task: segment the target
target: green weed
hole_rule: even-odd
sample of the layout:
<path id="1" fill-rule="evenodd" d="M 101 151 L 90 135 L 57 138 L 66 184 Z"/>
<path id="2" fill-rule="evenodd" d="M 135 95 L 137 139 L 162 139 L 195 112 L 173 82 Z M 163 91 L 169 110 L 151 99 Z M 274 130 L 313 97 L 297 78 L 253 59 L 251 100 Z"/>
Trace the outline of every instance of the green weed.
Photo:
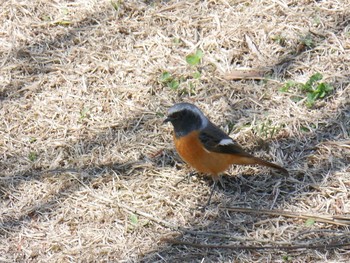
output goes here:
<path id="1" fill-rule="evenodd" d="M 179 38 L 174 37 L 173 39 L 173 43 L 176 45 L 180 45 L 181 43 L 181 39 Z"/>
<path id="2" fill-rule="evenodd" d="M 309 34 L 300 38 L 300 43 L 307 47 L 309 49 L 313 48 L 315 45 L 314 41 L 311 35 Z"/>
<path id="3" fill-rule="evenodd" d="M 130 219 L 130 223 L 135 226 L 138 224 L 138 219 L 137 215 L 133 214 L 131 214 L 129 218 Z"/>
<path id="4" fill-rule="evenodd" d="M 86 118 L 89 118 L 89 114 L 90 108 L 84 107 L 80 112 L 80 121 Z"/>
<path id="5" fill-rule="evenodd" d="M 315 223 L 315 219 L 313 218 L 308 218 L 305 223 L 306 226 L 309 227 L 313 226 Z"/>
<path id="6" fill-rule="evenodd" d="M 288 255 L 283 255 L 282 257 L 283 261 L 288 262 L 292 260 L 292 256 Z"/>
<path id="7" fill-rule="evenodd" d="M 286 42 L 286 38 L 281 35 L 275 35 L 274 37 L 273 35 L 271 39 L 278 44 L 282 46 L 285 46 Z"/>
<path id="8" fill-rule="evenodd" d="M 28 159 L 32 162 L 36 161 L 38 158 L 38 157 L 37 153 L 33 152 L 30 152 L 28 156 Z"/>
<path id="9" fill-rule="evenodd" d="M 180 84 L 180 80 L 172 76 L 169 72 L 166 71 L 162 73 L 159 78 L 160 83 L 164 84 L 165 85 L 171 89 L 173 90 L 177 90 L 179 88 Z"/>
<path id="10" fill-rule="evenodd" d="M 119 0 L 115 2 L 116 1 L 111 0 L 110 2 L 112 6 L 115 10 L 115 11 L 119 11 L 120 7 L 122 3 L 122 2 L 123 1 Z"/>
<path id="11" fill-rule="evenodd" d="M 197 71 L 195 72 L 194 72 L 192 76 L 193 76 L 194 79 L 200 79 L 201 75 L 202 74 L 198 71 Z"/>
<path id="12" fill-rule="evenodd" d="M 309 79 L 306 83 L 299 83 L 292 81 L 287 81 L 282 87 L 280 90 L 282 92 L 289 92 L 291 88 L 296 88 L 303 93 L 301 94 L 305 97 L 306 95 L 306 106 L 308 107 L 312 107 L 315 103 L 316 100 L 325 98 L 333 89 L 333 88 L 330 84 L 325 82 L 321 82 L 322 78 L 323 80 L 323 75 L 320 73 L 314 73 Z M 304 97 L 302 96 L 291 97 L 293 101 L 299 101 Z"/>
<path id="13" fill-rule="evenodd" d="M 30 143 L 33 143 L 37 141 L 38 140 L 34 137 L 30 137 L 29 140 Z"/>
<path id="14" fill-rule="evenodd" d="M 273 125 L 272 121 L 268 119 L 268 120 L 257 125 L 256 131 L 259 135 L 260 136 L 264 138 L 272 138 L 280 131 L 282 127 L 279 125 L 280 126 Z"/>
<path id="15" fill-rule="evenodd" d="M 193 66 L 197 66 L 200 62 L 203 56 L 203 52 L 201 50 L 197 50 L 196 53 L 192 54 L 186 56 L 186 61 L 189 65 Z"/>
<path id="16" fill-rule="evenodd" d="M 173 76 L 170 72 L 166 71 L 162 72 L 160 76 L 159 77 L 159 82 L 165 86 L 175 91 L 178 91 L 180 95 L 183 94 L 188 94 L 192 95 L 195 94 L 195 89 L 196 85 L 202 76 L 200 71 L 198 70 L 196 66 L 200 63 L 203 56 L 203 52 L 201 50 L 197 50 L 195 53 L 188 55 L 185 59 L 187 63 L 191 66 L 196 67 L 195 71 L 189 74 L 186 74 L 186 76 L 176 76 L 178 77 Z M 188 87 L 180 90 L 180 85 L 185 82 L 187 82 Z"/>

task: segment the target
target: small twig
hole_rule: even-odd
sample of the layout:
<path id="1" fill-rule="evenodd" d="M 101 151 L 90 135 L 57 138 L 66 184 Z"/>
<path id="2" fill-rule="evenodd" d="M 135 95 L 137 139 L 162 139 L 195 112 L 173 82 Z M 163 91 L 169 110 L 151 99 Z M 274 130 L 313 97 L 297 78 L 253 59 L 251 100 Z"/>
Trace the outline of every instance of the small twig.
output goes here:
<path id="1" fill-rule="evenodd" d="M 173 239 L 164 238 L 162 241 L 176 245 L 182 245 L 189 246 L 197 248 L 218 249 L 244 250 L 287 250 L 310 249 L 322 249 L 326 250 L 327 249 L 344 248 L 349 247 L 350 249 L 350 242 L 348 243 L 336 243 L 332 244 L 312 245 L 306 244 L 302 245 L 280 246 L 245 246 L 229 245 L 207 244 L 195 243 L 189 242 Z"/>
<path id="2" fill-rule="evenodd" d="M 306 219 L 312 218 L 316 220 L 315 221 L 332 224 L 344 226 L 349 226 L 350 224 L 350 217 L 340 216 L 332 216 L 306 214 L 295 213 L 287 211 L 282 210 L 278 210 L 256 209 L 249 208 L 235 207 L 220 207 L 220 209 L 225 209 L 229 211 L 246 213 L 265 214 L 277 216 L 281 216 L 293 218 Z"/>

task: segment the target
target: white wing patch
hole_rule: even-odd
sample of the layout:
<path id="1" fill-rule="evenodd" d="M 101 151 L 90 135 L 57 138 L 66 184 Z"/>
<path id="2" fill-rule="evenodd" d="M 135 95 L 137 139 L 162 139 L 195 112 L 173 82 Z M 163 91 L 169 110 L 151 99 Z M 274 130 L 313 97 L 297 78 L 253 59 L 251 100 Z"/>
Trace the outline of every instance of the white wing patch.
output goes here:
<path id="1" fill-rule="evenodd" d="M 222 139 L 219 143 L 218 145 L 227 145 L 234 144 L 234 141 L 231 139 Z"/>

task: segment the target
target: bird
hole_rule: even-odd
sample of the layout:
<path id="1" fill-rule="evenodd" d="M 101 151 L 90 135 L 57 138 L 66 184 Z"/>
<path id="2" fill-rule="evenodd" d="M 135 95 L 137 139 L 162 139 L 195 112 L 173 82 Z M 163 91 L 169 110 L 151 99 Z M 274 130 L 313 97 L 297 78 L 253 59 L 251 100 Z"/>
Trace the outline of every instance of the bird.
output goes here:
<path id="1" fill-rule="evenodd" d="M 206 206 L 210 205 L 211 198 L 218 181 L 223 185 L 220 175 L 232 165 L 260 165 L 270 167 L 278 170 L 285 175 L 288 175 L 288 171 L 284 168 L 276 164 L 264 160 L 246 152 L 240 145 L 222 130 L 208 119 L 200 109 L 193 104 L 185 102 L 175 104 L 169 108 L 164 123 L 170 122 L 173 126 L 173 138 L 176 150 L 182 159 L 200 173 L 207 174 L 211 176 L 213 180 L 213 185 Z"/>

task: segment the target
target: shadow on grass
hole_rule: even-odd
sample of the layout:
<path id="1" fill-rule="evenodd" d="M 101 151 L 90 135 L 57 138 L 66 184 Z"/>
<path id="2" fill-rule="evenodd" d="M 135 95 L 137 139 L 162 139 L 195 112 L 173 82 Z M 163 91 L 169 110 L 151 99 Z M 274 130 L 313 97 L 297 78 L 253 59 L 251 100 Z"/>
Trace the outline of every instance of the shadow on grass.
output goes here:
<path id="1" fill-rule="evenodd" d="M 279 140 L 282 150 L 289 153 L 289 165 L 285 164 L 286 168 L 291 167 L 291 176 L 294 180 L 279 175 L 273 176 L 267 175 L 247 176 L 243 174 L 238 178 L 225 176 L 226 190 L 220 189 L 216 195 L 223 195 L 230 200 L 228 205 L 239 204 L 259 209 L 264 208 L 270 209 L 275 204 L 280 204 L 293 201 L 294 198 L 315 190 L 312 185 L 322 182 L 327 173 L 344 170 L 350 158 L 344 153 L 344 159 L 338 158 L 336 167 L 331 167 L 330 163 L 322 163 L 315 167 L 309 159 L 317 150 L 317 146 L 324 141 L 335 141 L 346 139 L 341 131 L 345 128 L 348 135 L 350 133 L 349 128 L 350 111 L 348 107 L 334 115 L 325 126 L 308 134 L 303 138 L 283 138 Z M 97 164 L 93 163 L 83 166 L 63 168 L 59 166 L 51 171 L 47 171 L 45 166 L 22 171 L 19 175 L 2 181 L 3 197 L 10 188 L 17 188 L 22 182 L 32 180 L 42 180 L 48 177 L 58 178 L 63 175 L 71 176 L 55 195 L 48 200 L 40 202 L 24 211 L 16 218 L 3 216 L 0 235 L 6 235 L 6 232 L 17 231 L 21 225 L 35 217 L 40 217 L 42 213 L 53 210 L 58 204 L 58 200 L 62 200 L 85 184 L 93 188 L 98 186 L 99 181 L 106 175 L 105 180 L 111 180 L 110 174 L 120 175 L 122 180 L 127 180 L 131 176 L 130 169 L 136 163 L 132 161 L 125 163 Z M 22 61 L 24 65 L 17 74 L 27 74 L 39 79 L 43 74 L 48 74 L 52 69 L 52 64 L 41 63 L 27 49 L 34 49 L 38 47 L 47 46 L 51 52 L 55 50 L 56 43 L 66 43 L 66 49 L 75 44 L 72 39 L 78 31 L 86 30 L 95 25 L 97 18 L 104 16 L 104 12 L 94 14 L 90 18 L 79 22 L 65 34 L 59 36 L 53 41 L 37 43 L 30 47 L 19 47 L 12 56 L 16 57 Z M 216 250 L 188 248 L 184 246 L 166 246 L 160 245 L 157 251 L 149 253 L 139 262 L 154 262 L 166 260 L 170 262 L 194 260 L 199 261 L 204 257 L 209 257 L 213 260 L 234 260 L 240 252 L 234 253 L 230 250 L 224 251 Z M 220 211 L 217 216 L 210 218 L 208 225 L 201 226 L 196 219 L 188 223 L 188 229 L 192 231 L 202 230 L 221 233 L 226 232 L 244 235 L 246 230 L 255 226 L 263 219 L 268 219 L 268 217 L 244 216 L 240 214 L 233 214 L 226 211 Z M 101 142 L 106 144 L 117 139 L 114 137 L 110 138 L 102 133 L 90 139 L 81 138 L 82 144 L 86 149 L 85 154 L 89 154 L 91 150 L 99 147 Z M 1 101 L 21 93 L 22 85 L 17 83 L 11 83 L 0 96 Z M 174 160 L 163 161 L 166 156 L 162 156 L 153 160 L 155 166 L 166 165 L 172 165 Z M 283 71 L 290 66 L 293 60 L 292 58 L 283 65 Z M 194 237 L 185 233 L 178 237 L 189 240 Z M 308 169 L 307 175 L 301 168 L 293 169 L 297 164 Z M 132 124 L 139 120 L 141 116 L 136 116 L 130 120 Z M 220 199 L 215 198 L 212 207 L 220 204 Z M 220 237 L 209 241 L 214 242 L 221 242 Z M 205 195 L 198 203 L 205 202 Z M 211 185 L 211 180 L 206 180 L 206 184 Z M 135 126 L 130 126 L 128 130 L 133 130 Z M 247 228 L 242 228 L 243 223 Z M 129 143 L 125 141 L 125 146 Z"/>
<path id="2" fill-rule="evenodd" d="M 219 248 L 220 245 L 234 245 L 238 246 L 250 244 L 254 247 L 255 241 L 260 242 L 257 237 L 252 236 L 250 232 L 259 228 L 265 232 L 266 240 L 272 241 L 264 245 L 276 244 L 268 237 L 279 235 L 275 233 L 269 233 L 270 229 L 264 230 L 267 221 L 276 227 L 271 227 L 276 231 L 281 231 L 278 220 L 274 219 L 271 215 L 250 213 L 230 212 L 229 207 L 238 207 L 249 208 L 258 210 L 265 209 L 269 210 L 281 205 L 292 204 L 299 199 L 319 191 L 319 187 L 330 181 L 329 174 L 348 171 L 349 167 L 350 154 L 347 147 L 339 147 L 336 153 L 331 161 L 323 160 L 316 161 L 320 145 L 327 143 L 348 142 L 350 131 L 350 105 L 342 109 L 338 109 L 325 125 L 301 138 L 283 138 L 278 141 L 284 151 L 288 152 L 288 163 L 283 164 L 290 172 L 290 176 L 286 177 L 277 173 L 272 173 L 256 175 L 242 174 L 236 177 L 224 175 L 225 189 L 219 188 L 214 196 L 212 203 L 205 212 L 201 212 L 199 207 L 205 204 L 208 194 L 198 201 L 198 208 L 188 208 L 198 210 L 195 217 L 189 220 L 187 226 L 178 231 L 174 231 L 170 239 L 196 244 L 211 244 L 218 245 L 218 248 L 197 248 L 183 244 L 167 245 L 165 241 L 169 236 L 162 240 L 159 250 L 149 253 L 137 262 L 199 262 L 204 259 L 210 262 L 237 260 L 242 250 Z M 350 238 L 344 238 L 348 230 L 347 226 L 337 226 L 332 230 L 344 233 L 341 237 L 327 236 L 323 239 L 315 239 L 313 245 L 318 244 L 322 245 L 333 242 L 350 243 Z M 311 251 L 305 250 L 286 251 L 275 249 L 274 254 L 282 257 L 289 253 L 296 258 L 302 255 L 306 256 Z M 309 243 L 309 239 L 302 240 L 296 235 L 290 237 L 289 245 L 294 241 L 298 243 Z M 212 182 L 211 178 L 205 178 L 204 182 L 206 190 L 210 189 Z M 305 224 L 297 220 L 291 221 L 286 217 L 283 222 L 291 222 L 291 224 Z M 315 232 L 333 232 L 328 228 L 321 228 Z M 337 253 L 347 252 L 345 248 Z M 262 255 L 257 252 L 257 260 Z M 329 250 L 327 253 L 332 254 L 333 250 Z"/>
<path id="3" fill-rule="evenodd" d="M 72 193 L 87 186 L 96 189 L 103 183 L 107 183 L 117 177 L 121 180 L 125 180 L 133 179 L 135 171 L 142 169 L 142 165 L 149 162 L 148 158 L 140 154 L 138 159 L 132 161 L 103 163 L 99 164 L 92 162 L 86 165 L 79 165 L 77 161 L 77 165 L 70 165 L 69 161 L 80 159 L 80 155 L 89 155 L 94 151 L 100 149 L 105 149 L 105 146 L 114 147 L 122 151 L 129 148 L 131 142 L 126 138 L 119 140 L 118 132 L 121 128 L 124 133 L 135 133 L 144 131 L 139 131 L 143 124 L 144 113 L 139 113 L 131 118 L 120 120 L 120 127 L 109 127 L 108 131 L 93 136 L 88 139 L 83 137 L 77 141 L 72 143 L 71 147 L 55 148 L 69 159 L 65 164 L 58 163 L 56 167 L 51 168 L 37 164 L 32 167 L 17 172 L 13 175 L 4 177 L 0 177 L 0 196 L 3 204 L 13 201 L 10 195 L 24 184 L 31 181 L 39 181 L 37 182 L 49 181 L 52 183 L 62 182 L 56 194 L 50 195 L 50 198 L 44 198 L 40 201 L 23 209 L 22 213 L 16 213 L 16 215 L 3 213 L 0 224 L 0 236 L 5 235 L 7 232 L 18 231 L 22 225 L 39 216 L 46 212 L 54 211 L 55 206 L 59 205 L 58 201 L 62 201 L 68 197 Z M 2 162 L 0 165 L 4 167 L 8 166 L 8 163 Z M 19 157 L 20 160 L 25 157 Z M 48 146 L 48 149 L 53 146 Z"/>
<path id="4" fill-rule="evenodd" d="M 0 225 L 0 235 L 6 235 L 6 233 L 19 230 L 20 226 L 43 213 L 54 209 L 58 200 L 62 200 L 85 184 L 93 187 L 98 187 L 98 180 L 112 180 L 110 174 L 118 175 L 124 180 L 131 178 L 133 169 L 143 169 L 134 167 L 146 161 L 146 157 L 140 155 L 139 160 L 120 163 L 97 164 L 92 162 L 87 165 L 71 165 L 61 162 L 51 169 L 34 162 L 31 166 L 26 160 L 26 168 L 12 173 L 13 165 L 19 165 L 28 156 L 14 156 L 10 154 L 10 158 L 0 161 L 0 168 L 11 176 L 0 176 L 0 197 L 4 205 L 7 201 L 12 191 L 17 189 L 22 183 L 30 181 L 41 181 L 48 178 L 60 180 L 64 176 L 66 183 L 58 191 L 56 195 L 51 196 L 49 200 L 41 201 L 27 208 L 19 215 L 14 216 L 3 213 Z M 55 66 L 64 66 L 65 54 L 73 47 L 80 45 L 89 38 L 88 32 L 92 31 L 101 22 L 107 23 L 108 19 L 107 15 L 113 8 L 109 2 L 101 12 L 87 14 L 85 18 L 68 26 L 60 25 L 50 25 L 66 29 L 64 33 L 60 33 L 54 36 L 47 34 L 44 40 L 16 47 L 8 54 L 6 60 L 2 66 L 6 67 L 8 62 L 14 60 L 16 65 L 11 72 L 13 76 L 10 83 L 0 91 L 0 101 L 8 100 L 12 101 L 26 95 L 27 87 L 30 86 L 30 94 L 40 92 L 40 84 L 44 77 L 57 70 Z M 117 134 L 118 129 L 122 129 L 124 133 L 135 132 L 143 124 L 142 118 L 145 114 L 141 113 L 135 115 L 128 119 L 120 120 L 120 127 L 108 127 L 107 131 L 96 135 L 91 138 L 82 137 L 75 141 L 67 143 L 67 147 L 54 147 L 48 144 L 48 149 L 62 151 L 68 156 L 74 155 L 79 160 L 79 153 L 87 155 L 93 151 L 109 144 L 123 144 L 126 150 L 130 147 L 128 140 L 118 141 Z M 119 19 L 131 15 L 133 11 L 126 4 L 118 14 Z M 124 28 L 120 27 L 120 35 L 127 34 Z M 152 4 L 152 1 L 146 1 L 145 4 Z"/>
<path id="5" fill-rule="evenodd" d="M 280 205 L 296 202 L 298 199 L 318 192 L 321 185 L 328 184 L 330 174 L 349 172 L 350 155 L 348 148 L 350 129 L 350 101 L 344 107 L 335 109 L 331 117 L 323 119 L 321 125 L 299 137 L 289 137 L 279 138 L 278 142 L 282 151 L 286 156 L 283 166 L 290 171 L 290 176 L 286 177 L 274 172 L 260 175 L 240 174 L 236 177 L 228 175 L 224 176 L 225 189 L 219 188 L 210 207 L 204 212 L 198 212 L 194 218 L 188 220 L 188 224 L 182 230 L 174 231 L 170 238 L 166 236 L 164 240 L 160 240 L 159 249 L 145 254 L 138 262 L 226 262 L 239 260 L 242 250 L 220 248 L 220 245 L 236 245 L 256 244 L 257 238 L 249 233 L 254 229 L 260 226 L 263 230 L 266 220 L 276 225 L 276 231 L 285 231 L 278 228 L 278 223 L 268 215 L 261 214 L 257 215 L 229 211 L 224 207 L 247 207 L 259 210 L 264 209 L 268 210 Z M 279 78 L 287 77 L 287 70 L 307 51 L 311 51 L 326 40 L 325 36 L 310 33 L 307 37 L 311 37 L 313 41 L 312 47 L 301 43 L 292 51 L 288 57 L 282 58 L 280 62 L 273 66 L 274 74 Z M 348 226 L 335 226 L 332 230 L 340 232 L 344 235 L 338 239 L 333 236 L 317 239 L 316 243 L 322 245 L 334 242 L 349 243 Z M 288 253 L 295 259 L 302 255 L 306 258 L 310 254 L 310 250 L 298 250 L 292 251 L 274 250 L 273 253 L 280 256 L 281 262 Z M 318 160 L 322 145 L 337 144 L 335 152 L 328 152 L 328 159 L 322 159 Z M 349 23 L 348 16 L 344 15 L 334 27 L 334 34 L 340 34 Z M 206 202 L 212 182 L 211 178 L 204 178 L 207 195 L 198 201 L 198 207 L 189 209 L 198 209 Z M 186 245 L 186 241 L 193 244 L 217 244 L 218 248 L 199 248 Z M 262 259 L 262 254 L 256 251 L 252 251 L 251 256 L 258 261 Z M 185 243 L 172 245 L 165 242 L 168 238 L 174 240 L 178 240 Z M 348 248 L 343 248 L 336 252 L 340 254 L 346 252 Z M 322 229 L 316 231 L 332 232 L 331 228 Z M 350 83 L 341 81 L 341 85 L 349 87 Z M 335 250 L 328 250 L 328 255 L 334 255 Z M 270 232 L 266 231 L 266 239 L 271 238 Z M 294 241 L 311 241 L 299 239 L 296 235 Z M 335 82 L 334 87 L 339 86 Z M 200 221 L 195 217 L 201 217 Z"/>
<path id="6" fill-rule="evenodd" d="M 0 102 L 6 100 L 15 100 L 27 94 L 40 93 L 42 83 L 47 81 L 51 74 L 61 70 L 70 59 L 75 59 L 68 55 L 72 52 L 72 47 L 79 47 L 89 44 L 89 34 L 94 31 L 98 31 L 98 26 L 102 23 L 108 24 L 110 17 L 115 16 L 116 20 L 134 15 L 135 11 L 126 3 L 122 3 L 118 11 L 114 10 L 112 5 L 113 1 L 107 3 L 101 11 L 87 14 L 84 18 L 78 21 L 72 21 L 66 25 L 63 23 L 51 21 L 45 21 L 39 26 L 33 28 L 34 33 L 40 35 L 44 32 L 45 39 L 30 43 L 28 39 L 25 44 L 13 47 L 9 53 L 4 56 L 4 61 L 1 66 L 9 71 L 1 74 L 7 73 L 11 75 L 10 82 L 0 90 Z M 120 40 L 126 35 L 132 34 L 131 29 L 127 29 L 117 24 L 117 28 L 116 33 L 121 36 Z M 140 3 L 150 4 L 154 1 L 140 1 Z M 144 11 L 141 7 L 138 13 Z M 108 70 L 115 70 L 113 67 Z M 109 18 L 106 14 L 110 14 Z M 57 32 L 54 30 L 58 28 Z M 53 85 L 60 85 L 55 83 Z"/>

